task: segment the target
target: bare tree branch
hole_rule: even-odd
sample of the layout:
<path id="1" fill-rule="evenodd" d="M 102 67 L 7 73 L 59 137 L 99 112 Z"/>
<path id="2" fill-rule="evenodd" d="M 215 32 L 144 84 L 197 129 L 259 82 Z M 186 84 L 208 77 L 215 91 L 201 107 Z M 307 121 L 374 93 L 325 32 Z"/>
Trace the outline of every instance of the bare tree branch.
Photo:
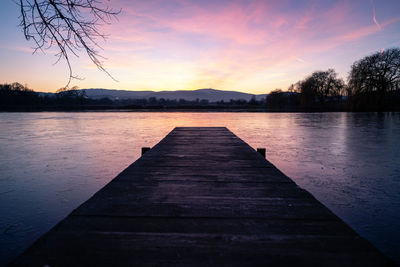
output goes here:
<path id="1" fill-rule="evenodd" d="M 104 58 L 99 54 L 98 49 L 101 49 L 98 39 L 106 40 L 106 36 L 99 31 L 99 27 L 105 24 L 109 24 L 120 12 L 113 9 L 108 6 L 104 6 L 101 0 L 18 0 L 17 4 L 20 6 L 20 25 L 23 29 L 26 40 L 33 40 L 35 45 L 33 54 L 40 50 L 48 49 L 54 46 L 58 48 L 56 64 L 63 58 L 66 62 L 69 72 L 68 82 L 64 88 L 67 89 L 72 79 L 82 79 L 74 75 L 70 59 L 71 54 L 77 57 L 80 51 L 84 51 L 96 67 L 107 74 L 111 78 L 115 80 L 103 65 Z"/>

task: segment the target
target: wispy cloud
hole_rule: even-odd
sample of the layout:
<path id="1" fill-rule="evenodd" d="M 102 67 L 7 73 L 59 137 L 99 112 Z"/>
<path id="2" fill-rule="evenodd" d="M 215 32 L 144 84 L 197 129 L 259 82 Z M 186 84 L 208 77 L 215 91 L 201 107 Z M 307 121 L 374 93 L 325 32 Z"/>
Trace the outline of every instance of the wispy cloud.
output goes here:
<path id="1" fill-rule="evenodd" d="M 9 50 L 20 52 L 28 53 L 32 53 L 35 51 L 31 48 L 22 46 L 16 46 L 4 45 L 0 45 L 0 49 L 4 49 Z"/>
<path id="2" fill-rule="evenodd" d="M 382 27 L 381 26 L 377 20 L 376 17 L 376 11 L 375 7 L 374 0 L 371 0 L 371 3 L 373 11 L 373 21 L 380 31 Z"/>

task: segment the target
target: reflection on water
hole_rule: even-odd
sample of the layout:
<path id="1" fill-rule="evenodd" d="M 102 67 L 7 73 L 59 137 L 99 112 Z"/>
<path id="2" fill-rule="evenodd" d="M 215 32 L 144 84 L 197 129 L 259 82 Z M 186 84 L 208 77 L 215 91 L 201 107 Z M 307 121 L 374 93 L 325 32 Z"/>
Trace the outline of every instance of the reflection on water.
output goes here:
<path id="1" fill-rule="evenodd" d="M 357 231 L 387 254 L 399 261 L 400 223 L 400 113 L 314 113 L 310 114 L 298 113 L 140 113 L 119 112 L 61 113 L 0 113 L 0 265 L 13 258 L 31 243 L 99 189 L 140 156 L 140 147 L 153 146 L 176 126 L 226 126 L 253 147 L 266 147 L 268 159 L 301 186 L 309 191 Z"/>

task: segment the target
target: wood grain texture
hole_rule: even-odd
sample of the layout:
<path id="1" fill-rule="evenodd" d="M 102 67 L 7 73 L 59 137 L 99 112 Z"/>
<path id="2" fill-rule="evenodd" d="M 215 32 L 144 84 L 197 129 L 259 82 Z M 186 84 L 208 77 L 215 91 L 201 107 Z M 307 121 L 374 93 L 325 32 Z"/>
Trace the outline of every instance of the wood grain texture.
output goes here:
<path id="1" fill-rule="evenodd" d="M 247 144 L 224 127 L 178 127 L 84 203 L 13 261 L 10 265 L 51 266 L 112 266 L 199 265 L 250 266 L 258 265 L 269 266 L 339 266 L 389 266 L 391 262 L 306 191 L 302 189 Z"/>

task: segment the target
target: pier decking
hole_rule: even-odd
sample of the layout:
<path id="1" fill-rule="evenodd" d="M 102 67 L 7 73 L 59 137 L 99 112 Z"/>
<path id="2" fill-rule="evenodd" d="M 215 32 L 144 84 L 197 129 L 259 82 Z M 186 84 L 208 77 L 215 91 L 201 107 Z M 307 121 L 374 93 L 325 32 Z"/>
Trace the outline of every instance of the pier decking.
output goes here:
<path id="1" fill-rule="evenodd" d="M 12 263 L 16 265 L 65 266 L 87 265 L 91 266 L 184 265 L 246 265 L 283 266 L 289 265 L 334 266 L 385 266 L 391 263 L 369 243 L 358 235 L 310 194 L 302 189 L 253 149 L 227 129 L 222 127 L 193 128 L 179 127 L 170 132 L 164 139 L 130 166 L 36 242 Z"/>

